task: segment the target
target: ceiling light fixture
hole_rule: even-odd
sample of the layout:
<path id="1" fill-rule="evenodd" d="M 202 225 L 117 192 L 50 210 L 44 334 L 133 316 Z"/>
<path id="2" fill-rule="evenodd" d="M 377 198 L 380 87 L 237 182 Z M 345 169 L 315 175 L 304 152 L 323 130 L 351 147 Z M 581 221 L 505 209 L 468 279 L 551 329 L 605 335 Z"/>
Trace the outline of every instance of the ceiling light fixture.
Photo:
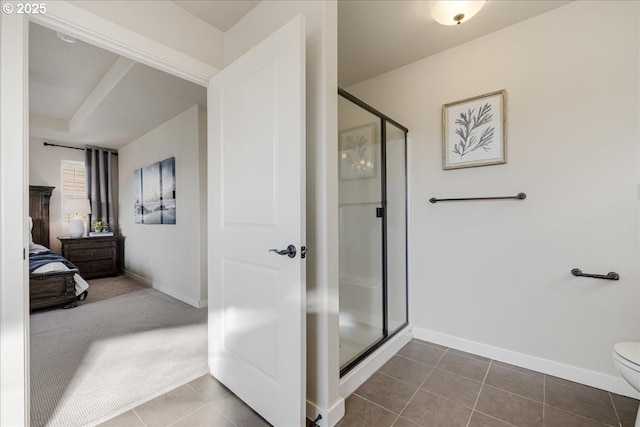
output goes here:
<path id="1" fill-rule="evenodd" d="M 59 32 L 56 32 L 57 37 L 64 42 L 72 44 L 77 42 L 78 40 L 75 38 L 64 33 L 57 31 Z"/>
<path id="2" fill-rule="evenodd" d="M 458 25 L 469 20 L 481 10 L 487 0 L 470 0 L 466 1 L 450 0 L 432 0 L 430 12 L 435 21 L 444 25 Z"/>

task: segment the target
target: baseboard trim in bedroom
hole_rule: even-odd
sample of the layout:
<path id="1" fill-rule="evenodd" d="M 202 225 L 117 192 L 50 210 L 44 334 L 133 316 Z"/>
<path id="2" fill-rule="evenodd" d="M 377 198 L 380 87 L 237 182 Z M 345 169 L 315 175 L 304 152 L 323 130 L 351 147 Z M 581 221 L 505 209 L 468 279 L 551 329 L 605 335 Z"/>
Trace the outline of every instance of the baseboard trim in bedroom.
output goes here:
<path id="1" fill-rule="evenodd" d="M 150 287 L 154 287 L 152 285 L 152 281 L 149 279 L 143 276 L 137 274 L 125 269 L 126 270 L 123 270 L 124 275 L 144 284 Z"/>
<path id="2" fill-rule="evenodd" d="M 517 366 L 568 380 L 633 398 L 640 399 L 640 393 L 636 392 L 623 378 L 597 372 L 569 365 L 559 362 L 509 350 L 426 329 L 414 327 L 413 332 L 414 338 L 438 344 Z"/>
<path id="3" fill-rule="evenodd" d="M 205 300 L 198 300 L 190 298 L 178 293 L 171 289 L 168 289 L 155 285 L 152 280 L 127 270 L 124 270 L 124 275 L 140 282 L 161 292 L 172 297 L 192 306 L 196 308 L 202 308 L 207 307 L 209 301 Z"/>

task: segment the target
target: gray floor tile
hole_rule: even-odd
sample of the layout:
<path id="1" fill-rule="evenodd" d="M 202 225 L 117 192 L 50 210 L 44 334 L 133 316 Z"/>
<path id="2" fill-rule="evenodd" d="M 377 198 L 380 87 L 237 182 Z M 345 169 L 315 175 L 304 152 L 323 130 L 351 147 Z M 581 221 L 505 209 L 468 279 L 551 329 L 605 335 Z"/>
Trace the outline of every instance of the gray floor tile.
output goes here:
<path id="1" fill-rule="evenodd" d="M 225 427 L 235 427 L 233 423 L 210 405 L 206 405 L 193 413 L 179 420 L 175 423 L 170 426 L 172 427 L 202 427 L 206 426 Z"/>
<path id="2" fill-rule="evenodd" d="M 241 426 L 255 418 L 257 414 L 246 404 L 232 393 L 228 393 L 216 399 L 210 403 L 213 407 L 221 413 L 228 419 L 237 426 Z"/>
<path id="3" fill-rule="evenodd" d="M 605 424 L 614 425 L 618 425 L 618 420 L 614 410 L 612 402 L 608 392 L 591 387 L 571 382 L 554 377 L 547 376 L 545 383 L 545 403 L 549 405 L 565 411 L 584 416 L 601 422 Z"/>
<path id="4" fill-rule="evenodd" d="M 141 418 L 145 425 L 152 427 L 164 427 L 190 414 L 205 405 L 206 403 L 196 392 L 186 385 L 184 385 L 141 405 L 134 409 L 140 418 Z"/>
<path id="5" fill-rule="evenodd" d="M 430 346 L 436 348 L 436 349 L 440 349 L 444 351 L 448 349 L 448 347 L 437 344 L 430 342 L 414 338 L 410 341 L 417 343 Z"/>
<path id="6" fill-rule="evenodd" d="M 229 390 L 210 374 L 207 374 L 193 381 L 188 384 L 192 389 L 208 402 L 210 402 L 230 392 Z"/>
<path id="7" fill-rule="evenodd" d="M 544 394 L 544 375 L 534 375 L 518 371 L 495 364 L 491 364 L 485 383 L 490 385 L 537 401 L 542 402 Z"/>
<path id="8" fill-rule="evenodd" d="M 135 413 L 134 410 L 130 410 L 103 423 L 98 426 L 101 427 L 146 427 Z"/>
<path id="9" fill-rule="evenodd" d="M 417 390 L 417 387 L 395 379 L 383 374 L 376 373 L 355 391 L 356 394 L 385 408 L 397 414 L 399 414 Z"/>
<path id="10" fill-rule="evenodd" d="M 468 427 L 513 427 L 513 425 L 504 422 L 495 418 L 490 417 L 477 411 L 474 411 L 471 417 Z"/>
<path id="11" fill-rule="evenodd" d="M 616 410 L 620 420 L 622 427 L 633 427 L 635 422 L 638 409 L 640 402 L 637 400 L 628 397 L 610 393 Z"/>
<path id="12" fill-rule="evenodd" d="M 486 361 L 468 357 L 458 352 L 447 351 L 436 366 L 441 369 L 451 372 L 478 382 L 483 382 L 490 363 Z"/>
<path id="13" fill-rule="evenodd" d="M 392 427 L 422 427 L 417 424 L 407 419 L 402 417 L 398 417 L 398 418 L 394 423 Z"/>
<path id="14" fill-rule="evenodd" d="M 399 356 L 393 356 L 388 362 L 379 369 L 380 372 L 397 379 L 408 383 L 415 386 L 420 386 L 433 367 L 429 365 Z"/>
<path id="15" fill-rule="evenodd" d="M 463 405 L 472 409 L 476 401 L 482 385 L 481 383 L 457 375 L 437 368 L 432 370 L 421 388 L 425 390 Z"/>
<path id="16" fill-rule="evenodd" d="M 487 385 L 483 385 L 475 410 L 483 413 L 499 420 L 522 427 L 543 427 L 543 406 L 541 402 L 537 402 Z"/>
<path id="17" fill-rule="evenodd" d="M 423 390 L 419 390 L 409 403 L 401 415 L 406 418 L 422 426 L 429 427 L 466 427 L 471 414 L 471 409 L 465 407 L 457 403 Z"/>
<path id="18" fill-rule="evenodd" d="M 417 361 L 434 366 L 441 358 L 445 351 L 431 346 L 409 341 L 398 353 L 398 354 Z"/>
<path id="19" fill-rule="evenodd" d="M 486 362 L 490 362 L 492 360 L 491 359 L 471 353 L 466 352 L 459 350 L 451 348 L 449 348 L 448 352 L 455 354 L 464 356 L 476 359 L 482 361 Z"/>
<path id="20" fill-rule="evenodd" d="M 547 427 L 610 427 L 607 425 L 599 422 L 579 415 L 566 412 L 548 405 L 545 405 L 545 413 L 544 426 Z"/>
<path id="21" fill-rule="evenodd" d="M 391 412 L 383 408 L 356 395 L 352 395 L 347 398 L 345 403 L 346 407 L 346 413 L 342 420 L 341 419 L 335 427 L 369 427 L 373 426 L 380 427 L 390 427 L 395 420 L 397 416 Z"/>

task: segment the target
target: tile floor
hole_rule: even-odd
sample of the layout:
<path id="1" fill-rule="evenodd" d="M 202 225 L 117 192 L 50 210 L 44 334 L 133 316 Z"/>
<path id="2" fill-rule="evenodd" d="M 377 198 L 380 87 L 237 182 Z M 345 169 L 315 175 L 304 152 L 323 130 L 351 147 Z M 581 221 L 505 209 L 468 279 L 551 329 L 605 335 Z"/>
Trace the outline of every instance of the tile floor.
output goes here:
<path id="1" fill-rule="evenodd" d="M 633 399 L 459 351 L 414 339 L 350 396 L 346 401 L 346 414 L 337 427 L 551 427 L 632 427 L 639 402 Z M 152 427 L 183 426 L 261 427 L 270 425 L 208 374 L 104 423 L 101 427 Z"/>
<path id="2" fill-rule="evenodd" d="M 413 427 L 599 427 L 611 426 L 633 427 L 639 402 L 633 399 L 459 351 L 414 339 L 346 400 L 346 416 L 339 422 L 338 427 L 378 426 Z"/>

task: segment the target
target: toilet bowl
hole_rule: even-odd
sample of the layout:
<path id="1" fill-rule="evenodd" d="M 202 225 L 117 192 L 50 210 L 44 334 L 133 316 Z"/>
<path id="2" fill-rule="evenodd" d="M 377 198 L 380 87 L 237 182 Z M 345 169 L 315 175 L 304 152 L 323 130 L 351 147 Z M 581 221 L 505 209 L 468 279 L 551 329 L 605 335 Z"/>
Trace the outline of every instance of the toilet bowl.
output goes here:
<path id="1" fill-rule="evenodd" d="M 640 342 L 622 342 L 614 345 L 613 353 L 614 365 L 623 378 L 635 389 L 640 391 Z M 636 418 L 635 427 L 640 427 L 640 407 Z"/>

